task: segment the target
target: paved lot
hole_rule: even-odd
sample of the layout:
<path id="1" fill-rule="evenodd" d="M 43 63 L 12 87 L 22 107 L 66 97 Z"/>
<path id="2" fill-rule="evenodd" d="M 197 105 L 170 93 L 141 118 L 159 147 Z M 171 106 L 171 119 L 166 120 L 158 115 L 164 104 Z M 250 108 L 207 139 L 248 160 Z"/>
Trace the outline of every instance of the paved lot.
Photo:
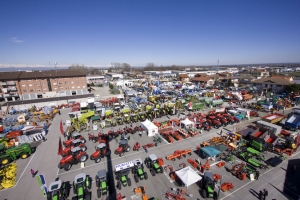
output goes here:
<path id="1" fill-rule="evenodd" d="M 179 169 L 179 164 L 183 162 L 187 163 L 186 158 L 198 159 L 196 146 L 214 136 L 217 136 L 220 130 L 213 129 L 209 132 L 205 131 L 200 135 L 170 144 L 164 141 L 156 147 L 150 148 L 148 154 L 143 151 L 135 152 L 133 151 L 127 152 L 124 157 L 120 157 L 112 153 L 110 158 L 105 158 L 98 164 L 90 160 L 87 161 L 84 168 L 80 168 L 80 165 L 73 165 L 70 171 L 58 170 L 57 165 L 61 157 L 57 155 L 59 137 L 62 137 L 59 131 L 59 124 L 60 120 L 68 119 L 67 114 L 71 109 L 63 109 L 60 115 L 56 116 L 50 127 L 46 142 L 41 143 L 38 147 L 37 152 L 25 160 L 17 160 L 18 168 L 17 183 L 15 187 L 7 190 L 0 191 L 0 195 L 10 200 L 19 199 L 24 199 L 39 200 L 43 198 L 41 191 L 36 180 L 31 177 L 30 173 L 30 169 L 38 170 L 39 174 L 44 174 L 48 185 L 57 177 L 63 180 L 72 182 L 76 174 L 84 172 L 94 178 L 98 170 L 105 169 L 110 173 L 110 196 L 102 197 L 99 199 L 115 199 L 114 194 L 119 191 L 115 188 L 115 182 L 113 170 L 115 165 L 138 158 L 144 159 L 150 154 L 154 153 L 159 157 L 163 158 L 172 153 L 176 150 L 190 148 L 194 150 L 191 156 L 180 160 L 170 161 L 165 161 L 165 165 L 172 165 L 175 170 Z M 281 168 L 286 168 L 287 162 L 283 162 L 279 167 L 262 170 L 260 180 L 251 182 L 249 179 L 241 181 L 234 177 L 223 168 L 220 169 L 213 165 L 211 171 L 224 175 L 222 182 L 232 182 L 235 186 L 233 190 L 225 193 L 221 192 L 220 199 L 256 199 L 255 193 L 264 188 L 269 189 L 269 198 L 282 199 L 291 199 L 283 194 L 283 182 L 285 175 L 285 171 Z M 178 183 L 172 181 L 166 174 L 159 174 L 154 177 L 151 176 L 148 169 L 144 169 L 149 173 L 149 180 L 143 180 L 136 184 L 132 174 L 129 175 L 132 181 L 132 187 L 122 188 L 120 192 L 129 199 L 142 199 L 139 197 L 135 197 L 132 189 L 139 186 L 145 186 L 148 197 L 156 197 L 160 199 L 164 199 L 163 192 L 174 187 L 178 187 Z M 134 142 L 138 141 L 143 145 L 152 142 L 152 138 L 145 135 L 141 137 L 135 134 L 130 137 L 129 144 L 133 147 Z M 186 199 L 201 199 L 199 187 L 196 183 L 187 188 L 187 193 L 194 196 Z M 87 153 L 90 156 L 94 151 L 94 147 L 96 144 L 88 140 L 86 144 L 88 148 Z M 117 148 L 120 137 L 110 142 L 110 147 L 112 152 Z M 248 121 L 240 122 L 240 130 L 260 118 L 256 118 Z M 92 192 L 92 199 L 97 199 L 95 183 L 93 183 Z M 231 130 L 239 126 L 235 125 L 233 126 L 227 126 L 226 129 Z M 299 154 L 295 154 L 292 159 L 299 158 Z M 165 117 L 157 121 L 163 121 L 169 118 Z M 103 132 L 107 133 L 110 128 L 106 128 Z M 88 138 L 87 132 L 82 134 Z M 99 131 L 89 131 L 97 134 Z M 74 195 L 71 191 L 70 199 Z M 204 163 L 205 159 L 200 161 Z M 207 113 L 208 109 L 203 112 Z M 259 113 L 262 115 L 267 113 Z"/>

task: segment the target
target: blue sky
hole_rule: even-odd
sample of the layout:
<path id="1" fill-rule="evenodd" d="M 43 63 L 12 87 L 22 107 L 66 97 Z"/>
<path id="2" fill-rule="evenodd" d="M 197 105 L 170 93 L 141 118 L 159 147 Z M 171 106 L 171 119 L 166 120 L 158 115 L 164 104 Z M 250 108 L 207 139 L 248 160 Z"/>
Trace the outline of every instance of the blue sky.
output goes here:
<path id="1" fill-rule="evenodd" d="M 220 65 L 227 64 L 267 63 L 284 62 L 300 62 L 300 0 L 210 0 L 118 0 L 65 0 L 61 1 L 31 0 L 1 0 L 0 5 L 0 66 L 39 66 L 51 64 L 57 62 L 59 66 L 67 66 L 71 64 L 84 64 L 88 66 L 109 66 L 111 62 L 126 62 L 134 66 L 143 66 L 147 63 L 152 62 L 158 65 L 216 65 L 220 59 Z"/>

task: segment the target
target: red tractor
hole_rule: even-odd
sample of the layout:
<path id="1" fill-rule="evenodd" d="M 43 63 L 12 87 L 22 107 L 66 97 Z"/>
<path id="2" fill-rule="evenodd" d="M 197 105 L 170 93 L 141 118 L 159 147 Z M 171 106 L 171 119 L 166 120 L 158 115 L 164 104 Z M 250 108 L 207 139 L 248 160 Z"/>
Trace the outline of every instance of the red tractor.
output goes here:
<path id="1" fill-rule="evenodd" d="M 95 147 L 96 151 L 90 156 L 90 159 L 95 161 L 95 163 L 99 163 L 104 156 L 108 157 L 111 153 L 111 151 L 105 143 L 101 143 L 99 144 Z"/>
<path id="2" fill-rule="evenodd" d="M 77 139 L 81 140 L 82 143 L 86 143 L 86 141 L 84 137 L 79 133 L 74 133 L 69 137 L 72 137 L 68 140 L 63 142 L 63 145 L 66 147 L 72 146 L 72 141 Z"/>
<path id="3" fill-rule="evenodd" d="M 225 120 L 229 121 L 227 122 L 232 125 L 233 124 L 236 122 L 233 116 L 232 116 L 228 114 L 223 114 L 223 117 L 227 119 Z"/>
<path id="4" fill-rule="evenodd" d="M 136 142 L 133 147 L 133 151 L 139 151 L 140 147 L 140 144 L 137 142 Z"/>
<path id="5" fill-rule="evenodd" d="M 121 157 L 123 156 L 125 152 L 129 152 L 131 148 L 128 144 L 128 140 L 120 140 L 119 145 L 119 147 L 115 150 L 115 154 L 120 156 Z"/>
<path id="6" fill-rule="evenodd" d="M 132 133 L 130 134 L 134 133 L 132 128 L 126 126 L 124 129 L 124 131 L 127 135 L 127 133 Z"/>
<path id="7" fill-rule="evenodd" d="M 139 131 L 143 131 L 144 129 L 140 126 L 135 126 L 133 130 L 133 133 L 135 133 Z"/>
<path id="8" fill-rule="evenodd" d="M 216 118 L 215 116 L 209 116 L 207 120 L 213 127 L 217 129 L 221 127 L 222 126 L 221 122 L 217 119 Z"/>
<path id="9" fill-rule="evenodd" d="M 97 142 L 100 137 L 101 139 L 104 134 L 101 132 L 99 132 L 98 135 L 96 135 L 89 133 L 88 134 L 89 141 L 91 141 L 92 140 L 95 144 Z"/>
<path id="10" fill-rule="evenodd" d="M 73 144 L 71 146 L 67 147 L 63 150 L 62 157 L 64 157 L 70 154 L 71 154 L 71 149 L 77 147 L 79 147 L 82 151 L 86 151 L 87 149 L 87 147 L 83 144 L 81 140 L 77 139 L 75 141 L 74 139 L 71 143 Z"/>
<path id="11" fill-rule="evenodd" d="M 81 162 L 85 162 L 88 158 L 88 156 L 86 152 L 82 151 L 83 150 L 79 147 L 76 147 L 71 149 L 71 154 L 61 159 L 59 165 L 58 163 L 58 168 L 60 169 L 64 168 L 65 171 L 69 171 L 73 164 L 77 164 Z"/>
<path id="12" fill-rule="evenodd" d="M 119 137 L 118 136 L 117 132 L 114 132 L 113 128 L 108 131 L 108 136 L 112 137 L 113 138 Z"/>

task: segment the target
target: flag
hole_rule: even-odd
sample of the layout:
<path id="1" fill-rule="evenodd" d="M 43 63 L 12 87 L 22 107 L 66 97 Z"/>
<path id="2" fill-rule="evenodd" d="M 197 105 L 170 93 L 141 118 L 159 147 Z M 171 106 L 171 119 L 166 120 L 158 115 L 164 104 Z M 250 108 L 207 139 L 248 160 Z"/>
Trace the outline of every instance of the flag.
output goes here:
<path id="1" fill-rule="evenodd" d="M 60 136 L 59 138 L 58 151 L 58 155 L 62 155 L 63 151 L 63 149 L 62 144 Z"/>
<path id="2" fill-rule="evenodd" d="M 38 174 L 40 175 L 36 176 L 36 178 L 40 187 L 42 191 L 43 196 L 46 197 L 47 193 L 47 188 L 46 181 L 43 174 Z"/>
<path id="3" fill-rule="evenodd" d="M 60 123 L 60 131 L 62 135 L 64 135 L 64 131 L 62 121 Z"/>

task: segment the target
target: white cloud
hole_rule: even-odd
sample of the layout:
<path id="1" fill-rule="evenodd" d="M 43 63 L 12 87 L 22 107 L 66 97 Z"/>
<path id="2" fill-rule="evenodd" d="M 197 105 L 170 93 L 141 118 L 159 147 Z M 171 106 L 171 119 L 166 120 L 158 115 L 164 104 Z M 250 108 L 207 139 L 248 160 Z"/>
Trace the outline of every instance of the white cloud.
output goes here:
<path id="1" fill-rule="evenodd" d="M 14 43 L 21 43 L 26 41 L 27 40 L 23 40 L 16 38 L 18 37 L 12 37 L 14 38 L 10 38 L 9 42 L 10 41 Z"/>

